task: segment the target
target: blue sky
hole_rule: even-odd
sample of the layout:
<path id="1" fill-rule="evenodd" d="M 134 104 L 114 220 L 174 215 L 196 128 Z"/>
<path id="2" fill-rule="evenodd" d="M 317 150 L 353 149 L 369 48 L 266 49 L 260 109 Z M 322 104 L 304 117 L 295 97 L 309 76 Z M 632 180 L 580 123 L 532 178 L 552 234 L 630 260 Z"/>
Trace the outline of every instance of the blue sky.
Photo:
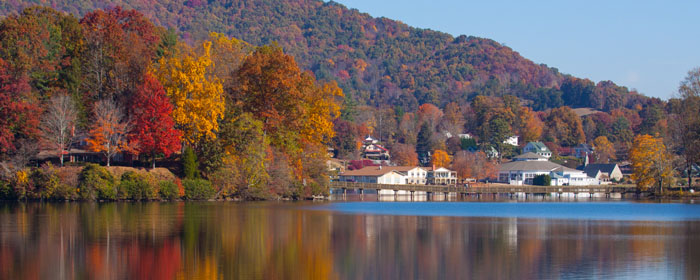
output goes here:
<path id="1" fill-rule="evenodd" d="M 401 21 L 412 26 L 446 32 L 455 36 L 468 35 L 489 38 L 506 45 L 532 61 L 558 68 L 560 72 L 595 81 L 609 80 L 647 95 L 667 99 L 676 94 L 679 83 L 691 69 L 700 66 L 700 1 L 630 1 L 626 0 L 552 1 L 515 1 L 495 0 L 489 1 L 427 0 L 336 0 L 346 6 L 377 17 L 385 17 Z"/>

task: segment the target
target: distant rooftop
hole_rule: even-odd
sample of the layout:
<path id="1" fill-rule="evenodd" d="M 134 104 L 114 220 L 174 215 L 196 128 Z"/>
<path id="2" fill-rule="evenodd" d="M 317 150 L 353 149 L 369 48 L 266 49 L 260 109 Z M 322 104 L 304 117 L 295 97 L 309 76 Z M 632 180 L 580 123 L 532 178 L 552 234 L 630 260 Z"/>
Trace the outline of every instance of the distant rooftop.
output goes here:
<path id="1" fill-rule="evenodd" d="M 535 153 L 531 152 L 529 152 L 513 157 L 514 160 L 532 160 L 530 159 L 539 160 L 546 160 L 547 158 Z"/>

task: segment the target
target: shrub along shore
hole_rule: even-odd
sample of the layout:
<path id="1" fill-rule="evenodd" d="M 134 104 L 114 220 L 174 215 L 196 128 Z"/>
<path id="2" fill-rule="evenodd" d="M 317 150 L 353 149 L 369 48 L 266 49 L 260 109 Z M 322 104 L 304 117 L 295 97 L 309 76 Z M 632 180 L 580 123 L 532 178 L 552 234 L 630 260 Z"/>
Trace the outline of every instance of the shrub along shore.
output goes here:
<path id="1" fill-rule="evenodd" d="M 83 167 L 74 166 L 56 167 L 50 165 L 19 172 L 14 180 L 0 180 L 0 200 L 43 201 L 121 201 L 125 200 L 138 201 L 158 200 L 167 201 L 180 199 L 185 200 L 208 200 L 216 198 L 222 198 L 210 181 L 199 178 L 189 178 L 181 179 L 165 168 L 148 169 L 140 169 L 128 167 L 105 167 L 95 164 L 88 164 Z M 235 195 L 226 198 L 239 199 Z"/>

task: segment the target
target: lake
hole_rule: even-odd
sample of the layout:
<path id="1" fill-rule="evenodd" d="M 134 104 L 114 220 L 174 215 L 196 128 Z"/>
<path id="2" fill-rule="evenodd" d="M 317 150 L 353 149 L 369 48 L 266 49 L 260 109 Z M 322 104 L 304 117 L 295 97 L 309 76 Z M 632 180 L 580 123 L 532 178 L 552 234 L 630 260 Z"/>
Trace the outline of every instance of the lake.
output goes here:
<path id="1" fill-rule="evenodd" d="M 0 203 L 0 279 L 280 279 L 590 279 L 700 279 L 700 205 L 691 203 L 660 203 L 645 201 L 589 201 L 569 202 L 509 201 L 465 202 L 261 202 L 85 203 Z"/>

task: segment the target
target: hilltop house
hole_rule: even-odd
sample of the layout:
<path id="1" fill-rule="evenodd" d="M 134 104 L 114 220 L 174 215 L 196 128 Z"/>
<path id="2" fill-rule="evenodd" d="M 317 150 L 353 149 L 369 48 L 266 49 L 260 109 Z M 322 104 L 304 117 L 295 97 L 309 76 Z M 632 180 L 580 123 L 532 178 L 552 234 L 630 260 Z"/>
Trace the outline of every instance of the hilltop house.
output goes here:
<path id="1" fill-rule="evenodd" d="M 548 147 L 543 143 L 538 141 L 539 142 L 529 142 L 523 149 L 523 153 L 534 153 L 543 157 L 548 160 L 552 155 L 552 153 Z"/>
<path id="2" fill-rule="evenodd" d="M 501 164 L 499 168 L 498 182 L 514 185 L 532 185 L 534 177 L 541 175 L 549 175 L 551 179 L 550 184 L 555 186 L 572 185 L 597 185 L 600 183 L 597 179 L 589 177 L 584 171 L 569 168 L 549 161 L 546 157 L 530 152 L 514 157 L 513 161 Z"/>
<path id="3" fill-rule="evenodd" d="M 386 161 L 390 160 L 390 155 L 389 150 L 380 145 L 377 140 L 369 136 L 363 141 L 362 153 L 363 157 L 375 161 Z"/>
<path id="4" fill-rule="evenodd" d="M 514 146 L 518 146 L 518 144 L 519 136 L 515 135 L 508 137 L 507 139 L 503 141 L 504 144 L 508 144 Z"/>

